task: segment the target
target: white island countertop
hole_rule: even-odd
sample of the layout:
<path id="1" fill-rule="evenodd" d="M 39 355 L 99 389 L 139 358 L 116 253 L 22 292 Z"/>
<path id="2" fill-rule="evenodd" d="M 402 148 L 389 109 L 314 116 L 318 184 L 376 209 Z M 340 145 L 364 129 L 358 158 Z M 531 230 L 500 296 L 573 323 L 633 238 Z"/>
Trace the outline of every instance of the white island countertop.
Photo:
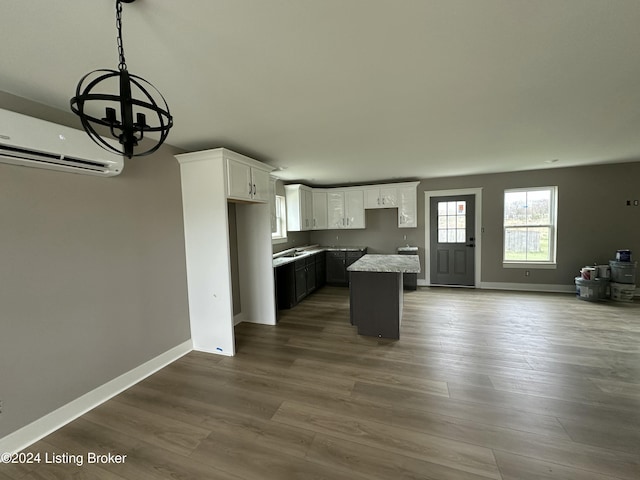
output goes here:
<path id="1" fill-rule="evenodd" d="M 418 255 L 395 255 L 373 254 L 366 254 L 346 269 L 351 272 L 386 272 L 409 273 L 419 273 L 421 268 Z"/>

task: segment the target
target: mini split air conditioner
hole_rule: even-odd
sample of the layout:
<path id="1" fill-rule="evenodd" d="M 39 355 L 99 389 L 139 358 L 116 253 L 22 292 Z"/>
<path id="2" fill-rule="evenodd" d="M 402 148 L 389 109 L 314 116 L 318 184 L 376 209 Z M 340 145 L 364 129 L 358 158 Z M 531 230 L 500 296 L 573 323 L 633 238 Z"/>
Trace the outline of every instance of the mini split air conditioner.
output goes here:
<path id="1" fill-rule="evenodd" d="M 0 109 L 0 163 L 6 163 L 31 167 L 42 168 L 66 172 L 102 176 L 114 176 L 120 174 L 123 168 L 123 157 L 109 153 L 92 141 L 84 131 L 63 126 L 6 110 Z M 104 139 L 118 148 L 118 143 L 109 139 Z"/>

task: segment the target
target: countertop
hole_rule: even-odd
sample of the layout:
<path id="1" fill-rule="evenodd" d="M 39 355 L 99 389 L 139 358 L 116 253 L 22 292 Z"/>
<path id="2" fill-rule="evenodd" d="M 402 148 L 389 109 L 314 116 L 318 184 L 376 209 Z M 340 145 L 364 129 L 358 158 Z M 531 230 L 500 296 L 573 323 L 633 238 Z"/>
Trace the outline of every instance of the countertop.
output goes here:
<path id="1" fill-rule="evenodd" d="M 348 267 L 346 271 L 369 272 L 387 272 L 410 273 L 420 273 L 420 264 L 418 256 L 412 255 L 395 255 L 367 254 Z"/>
<path id="2" fill-rule="evenodd" d="M 325 251 L 364 251 L 369 247 L 363 246 L 350 246 L 346 247 L 342 246 L 325 246 L 327 247 L 323 247 Z"/>
<path id="3" fill-rule="evenodd" d="M 365 251 L 368 247 L 360 246 L 325 246 L 314 245 L 305 247 L 289 249 L 273 255 L 273 266 L 274 268 L 294 262 L 297 260 L 325 251 Z"/>

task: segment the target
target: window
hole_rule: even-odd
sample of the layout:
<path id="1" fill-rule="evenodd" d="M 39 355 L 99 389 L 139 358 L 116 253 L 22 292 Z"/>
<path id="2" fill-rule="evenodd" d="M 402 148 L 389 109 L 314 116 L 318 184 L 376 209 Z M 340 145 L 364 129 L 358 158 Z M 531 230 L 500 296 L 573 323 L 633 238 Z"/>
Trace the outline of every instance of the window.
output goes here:
<path id="1" fill-rule="evenodd" d="M 504 231 L 503 262 L 504 266 L 518 266 L 522 264 L 543 267 L 554 268 L 556 260 L 556 240 L 557 186 L 524 189 L 515 189 L 505 190 L 504 199 Z"/>
<path id="2" fill-rule="evenodd" d="M 272 234 L 272 240 L 279 240 L 284 243 L 287 239 L 286 214 L 286 204 L 285 197 L 281 195 L 275 195 L 275 230 Z"/>

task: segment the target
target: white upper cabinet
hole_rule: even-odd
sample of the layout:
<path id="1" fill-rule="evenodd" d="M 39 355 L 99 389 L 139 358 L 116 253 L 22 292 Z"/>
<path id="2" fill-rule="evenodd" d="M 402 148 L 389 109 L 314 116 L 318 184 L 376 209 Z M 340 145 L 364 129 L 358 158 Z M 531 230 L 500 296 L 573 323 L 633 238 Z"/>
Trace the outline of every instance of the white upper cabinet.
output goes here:
<path id="1" fill-rule="evenodd" d="M 263 168 L 259 162 L 237 155 L 238 158 L 234 158 L 226 157 L 226 176 L 227 198 L 233 200 L 245 201 L 261 203 L 267 203 L 269 199 L 270 182 L 269 167 Z"/>
<path id="2" fill-rule="evenodd" d="M 418 226 L 417 217 L 417 186 L 419 182 L 413 182 L 413 183 L 398 188 L 398 228 L 414 228 Z"/>
<path id="3" fill-rule="evenodd" d="M 301 184 L 285 185 L 285 190 L 287 209 L 287 230 L 292 231 L 305 231 L 313 229 L 313 194 L 311 188 Z"/>
<path id="4" fill-rule="evenodd" d="M 347 228 L 357 229 L 358 228 L 365 228 L 364 190 L 347 190 L 345 193 L 345 207 L 347 219 Z"/>
<path id="5" fill-rule="evenodd" d="M 252 175 L 252 179 L 253 189 L 252 200 L 256 202 L 268 202 L 270 198 L 270 174 L 266 171 L 254 168 L 251 169 Z"/>
<path id="6" fill-rule="evenodd" d="M 364 191 L 359 189 L 330 189 L 327 191 L 328 205 L 328 229 L 356 229 L 365 228 Z"/>
<path id="7" fill-rule="evenodd" d="M 312 202 L 313 206 L 312 211 L 312 230 L 324 230 L 328 228 L 328 207 L 327 192 L 323 190 L 312 189 Z"/>
<path id="8" fill-rule="evenodd" d="M 253 188 L 251 173 L 251 167 L 243 163 L 237 162 L 230 159 L 226 159 L 227 165 L 227 198 L 251 199 Z"/>
<path id="9" fill-rule="evenodd" d="M 414 228 L 418 226 L 417 215 L 417 186 L 420 182 L 404 182 L 391 184 L 316 189 L 300 184 L 286 185 L 288 231 L 299 231 L 335 229 L 366 229 L 365 214 L 365 209 L 394 208 L 398 210 L 398 228 Z"/>
<path id="10" fill-rule="evenodd" d="M 332 189 L 327 192 L 328 216 L 328 229 L 334 229 L 343 228 L 345 221 L 345 213 L 344 192 L 338 190 Z"/>
<path id="11" fill-rule="evenodd" d="M 396 187 L 382 186 L 378 186 L 371 188 L 367 188 L 364 190 L 365 194 L 365 209 L 390 208 L 394 208 L 398 206 L 397 196 L 399 191 Z"/>

